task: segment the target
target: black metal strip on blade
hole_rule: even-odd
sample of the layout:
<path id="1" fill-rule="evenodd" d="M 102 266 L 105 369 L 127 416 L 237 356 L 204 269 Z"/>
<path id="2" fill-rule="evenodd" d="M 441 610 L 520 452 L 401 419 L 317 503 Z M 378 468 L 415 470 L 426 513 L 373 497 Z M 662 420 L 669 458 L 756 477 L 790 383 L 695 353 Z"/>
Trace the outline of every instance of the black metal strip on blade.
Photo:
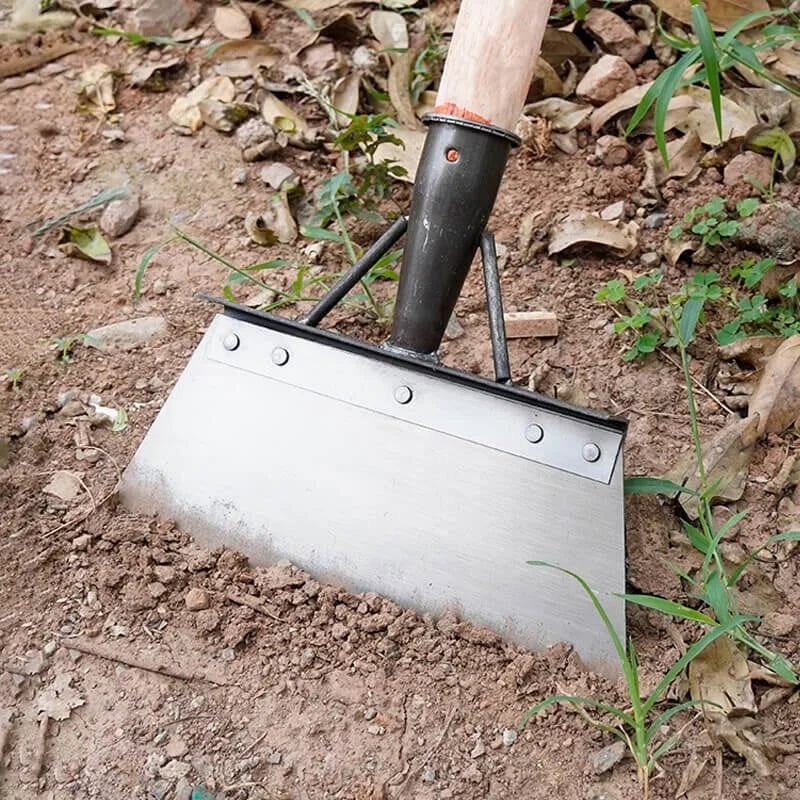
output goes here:
<path id="1" fill-rule="evenodd" d="M 223 306 L 225 315 L 238 320 L 307 340 L 313 341 L 390 364 L 401 364 L 405 367 L 422 374 L 434 375 L 458 384 L 476 389 L 501 397 L 518 401 L 616 432 L 624 436 L 627 430 L 628 423 L 626 419 L 593 409 L 576 406 L 526 389 L 496 383 L 480 376 L 471 375 L 433 362 L 424 361 L 386 350 L 334 332 L 310 327 L 301 323 L 247 307 L 219 298 L 201 295 L 205 299 Z"/>

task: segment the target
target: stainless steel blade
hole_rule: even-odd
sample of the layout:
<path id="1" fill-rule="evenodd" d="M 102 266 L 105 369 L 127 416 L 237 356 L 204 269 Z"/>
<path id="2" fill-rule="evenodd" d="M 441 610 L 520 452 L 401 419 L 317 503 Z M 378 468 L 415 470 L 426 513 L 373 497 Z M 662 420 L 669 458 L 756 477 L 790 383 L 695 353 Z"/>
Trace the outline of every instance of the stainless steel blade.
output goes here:
<path id="1" fill-rule="evenodd" d="M 341 582 L 355 591 L 374 590 L 424 612 L 438 613 L 451 606 L 469 620 L 489 626 L 509 638 L 534 648 L 567 639 L 591 663 L 611 663 L 613 647 L 591 604 L 575 582 L 557 573 L 525 564 L 534 558 L 577 571 L 599 592 L 619 633 L 624 636 L 624 604 L 613 593 L 624 591 L 625 561 L 621 448 L 624 432 L 618 424 L 483 381 L 391 357 L 367 346 L 343 344 L 322 332 L 299 333 L 288 325 L 263 326 L 225 315 L 216 317 L 125 473 L 121 492 L 126 505 L 169 516 L 201 541 L 240 549 L 258 563 L 286 557 L 319 577 Z"/>

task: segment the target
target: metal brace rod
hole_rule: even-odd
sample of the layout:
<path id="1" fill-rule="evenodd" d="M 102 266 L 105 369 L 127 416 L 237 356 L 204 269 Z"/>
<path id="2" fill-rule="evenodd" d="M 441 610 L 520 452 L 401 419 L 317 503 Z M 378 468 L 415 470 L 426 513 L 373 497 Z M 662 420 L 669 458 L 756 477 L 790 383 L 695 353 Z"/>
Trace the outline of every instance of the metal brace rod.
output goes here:
<path id="1" fill-rule="evenodd" d="M 498 383 L 511 384 L 511 374 L 504 320 L 501 289 L 498 270 L 495 240 L 493 234 L 485 232 L 481 235 L 480 246 L 483 268 L 484 283 L 487 301 L 487 306 L 495 372 L 495 379 Z"/>
<path id="2" fill-rule="evenodd" d="M 333 285 L 329 291 L 306 316 L 299 321 L 312 327 L 316 327 L 327 315 L 390 249 L 404 234 L 408 226 L 408 220 L 407 216 L 401 216 L 383 233 L 357 262 Z"/>

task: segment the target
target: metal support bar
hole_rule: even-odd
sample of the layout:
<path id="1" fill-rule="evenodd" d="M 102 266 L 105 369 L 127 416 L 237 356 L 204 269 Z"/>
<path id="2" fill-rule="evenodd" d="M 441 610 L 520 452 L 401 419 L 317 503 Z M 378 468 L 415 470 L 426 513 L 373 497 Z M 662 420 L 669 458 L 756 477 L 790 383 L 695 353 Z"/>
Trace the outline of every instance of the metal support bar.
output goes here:
<path id="1" fill-rule="evenodd" d="M 510 364 L 504 321 L 502 300 L 497 261 L 495 241 L 493 234 L 485 232 L 481 236 L 480 245 L 483 267 L 483 272 L 495 373 L 495 378 L 498 383 L 511 384 Z"/>
<path id="2" fill-rule="evenodd" d="M 408 224 L 408 218 L 402 215 L 385 231 L 356 263 L 333 285 L 329 291 L 305 317 L 299 321 L 312 327 L 316 327 L 322 320 L 372 268 L 391 248 L 405 234 Z"/>

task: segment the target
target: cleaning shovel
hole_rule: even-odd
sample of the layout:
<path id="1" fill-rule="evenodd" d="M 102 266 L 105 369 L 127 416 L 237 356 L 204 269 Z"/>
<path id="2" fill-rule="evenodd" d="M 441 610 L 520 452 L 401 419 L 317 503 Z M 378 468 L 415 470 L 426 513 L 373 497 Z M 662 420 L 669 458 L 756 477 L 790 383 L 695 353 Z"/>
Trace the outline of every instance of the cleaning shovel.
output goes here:
<path id="1" fill-rule="evenodd" d="M 221 301 L 222 312 L 214 319 L 124 475 L 122 495 L 127 506 L 168 516 L 205 544 L 235 547 L 261 563 L 285 557 L 324 580 L 340 582 L 355 591 L 377 591 L 404 605 L 435 614 L 448 609 L 532 648 L 567 639 L 592 664 L 613 659 L 612 645 L 599 618 L 577 584 L 555 572 L 527 566 L 526 560 L 545 560 L 574 570 L 599 592 L 618 631 L 624 636 L 624 606 L 614 593 L 625 591 L 622 459 L 624 421 L 518 388 L 511 383 L 494 241 L 486 228 L 510 150 L 519 142 L 513 131 L 530 85 L 550 7 L 549 0 L 463 0 L 434 111 L 426 117 L 427 131 L 409 216 L 398 219 L 303 320 L 293 321 Z M 379 348 L 317 328 L 322 319 L 404 234 L 405 246 L 394 319 L 389 341 Z M 476 251 L 481 252 L 496 376 L 491 381 L 441 366 L 436 354 Z"/>

